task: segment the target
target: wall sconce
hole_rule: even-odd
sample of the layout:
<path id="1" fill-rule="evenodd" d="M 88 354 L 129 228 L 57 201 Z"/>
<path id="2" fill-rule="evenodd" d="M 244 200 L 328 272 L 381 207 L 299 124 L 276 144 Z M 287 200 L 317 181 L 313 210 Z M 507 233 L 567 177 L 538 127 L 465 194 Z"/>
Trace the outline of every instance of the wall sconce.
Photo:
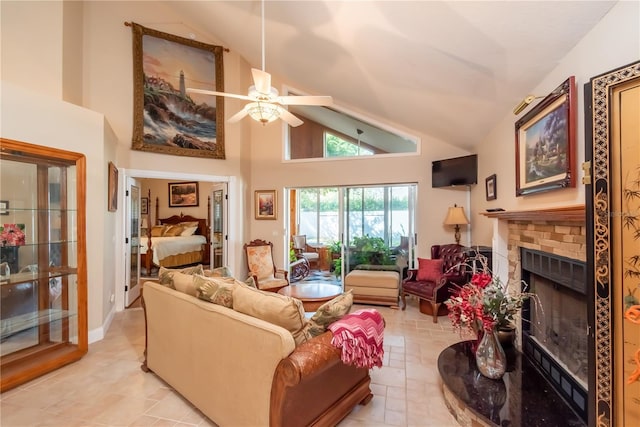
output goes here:
<path id="1" fill-rule="evenodd" d="M 514 115 L 517 115 L 525 109 L 533 100 L 538 99 L 543 97 L 541 96 L 537 96 L 530 94 L 523 99 L 513 110 Z"/>
<path id="2" fill-rule="evenodd" d="M 455 226 L 455 235 L 456 244 L 460 245 L 460 225 L 466 225 L 470 223 L 464 212 L 464 208 L 454 205 L 454 207 L 449 207 L 448 210 L 447 215 L 444 221 L 444 225 L 451 225 Z"/>

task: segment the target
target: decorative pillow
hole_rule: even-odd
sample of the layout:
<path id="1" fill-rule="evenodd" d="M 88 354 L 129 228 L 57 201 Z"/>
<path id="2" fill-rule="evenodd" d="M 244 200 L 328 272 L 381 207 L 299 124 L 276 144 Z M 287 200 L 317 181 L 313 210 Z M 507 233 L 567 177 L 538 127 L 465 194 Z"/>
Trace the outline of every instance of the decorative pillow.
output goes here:
<path id="1" fill-rule="evenodd" d="M 192 226 L 194 227 L 188 227 L 184 228 L 180 235 L 181 236 L 190 236 L 194 234 L 198 228 L 197 226 Z"/>
<path id="2" fill-rule="evenodd" d="M 417 274 L 417 280 L 424 281 L 435 281 L 439 280 L 442 275 L 443 269 L 443 259 L 428 259 L 418 258 L 419 267 Z"/>
<path id="3" fill-rule="evenodd" d="M 153 226 L 151 230 L 151 236 L 154 237 L 161 237 L 163 234 L 166 227 L 164 225 L 160 225 L 158 226 Z"/>
<path id="4" fill-rule="evenodd" d="M 199 225 L 199 222 L 197 221 L 188 221 L 186 222 L 181 222 L 176 225 L 178 225 L 184 227 L 182 228 L 196 227 L 196 229 Z"/>
<path id="5" fill-rule="evenodd" d="M 238 286 L 238 282 L 232 277 L 219 277 L 213 278 L 200 275 L 195 275 L 193 279 L 197 297 L 201 299 L 215 304 L 224 306 L 228 308 L 233 308 L 233 289 Z"/>
<path id="6" fill-rule="evenodd" d="M 312 338 L 325 332 L 328 325 L 340 319 L 351 310 L 353 302 L 353 296 L 351 288 L 350 290 L 321 305 L 309 320 L 309 325 L 307 332 Z"/>
<path id="7" fill-rule="evenodd" d="M 183 230 L 183 227 L 178 225 L 171 225 L 173 226 L 168 226 L 165 230 L 163 234 L 163 237 L 171 237 L 180 236 Z"/>
<path id="8" fill-rule="evenodd" d="M 297 345 L 304 343 L 308 339 L 304 332 L 307 326 L 308 320 L 305 318 L 303 305 L 299 300 L 272 292 L 263 291 L 245 286 L 236 286 L 233 291 L 233 309 L 237 311 L 282 327 L 288 330 L 292 335 Z"/>
<path id="9" fill-rule="evenodd" d="M 172 279 L 173 288 L 177 291 L 193 296 L 197 296 L 197 291 L 194 279 L 196 276 L 179 272 L 175 272 L 171 273 Z"/>
<path id="10" fill-rule="evenodd" d="M 192 275 L 198 274 L 203 275 L 204 271 L 202 265 L 198 263 L 198 265 L 190 267 L 179 269 L 169 269 L 164 267 L 160 267 L 159 271 L 158 278 L 159 283 L 170 288 L 175 289 L 173 282 L 173 274 L 176 272 Z"/>
<path id="11" fill-rule="evenodd" d="M 222 266 L 224 267 L 218 267 L 211 270 L 209 269 L 204 270 L 204 276 L 209 277 L 229 277 L 233 276 L 230 269 L 226 266 Z"/>

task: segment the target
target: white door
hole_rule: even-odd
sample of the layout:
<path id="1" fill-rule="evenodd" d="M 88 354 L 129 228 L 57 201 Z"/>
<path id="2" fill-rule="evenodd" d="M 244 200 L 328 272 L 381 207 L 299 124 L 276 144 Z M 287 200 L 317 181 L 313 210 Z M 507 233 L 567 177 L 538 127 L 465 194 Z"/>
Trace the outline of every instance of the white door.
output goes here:
<path id="1" fill-rule="evenodd" d="M 227 255 L 228 251 L 228 200 L 227 183 L 220 183 L 213 185 L 211 199 L 212 200 L 211 207 L 210 217 L 212 221 L 210 229 L 211 234 L 210 239 L 211 243 L 210 258 L 210 265 L 212 269 L 228 265 Z"/>
<path id="2" fill-rule="evenodd" d="M 125 281 L 125 308 L 130 305 L 140 296 L 140 223 L 141 219 L 140 204 L 140 188 L 136 180 L 132 178 L 127 178 L 127 185 L 126 199 L 125 244 L 126 249 L 125 258 L 126 262 L 125 269 L 126 274 Z"/>

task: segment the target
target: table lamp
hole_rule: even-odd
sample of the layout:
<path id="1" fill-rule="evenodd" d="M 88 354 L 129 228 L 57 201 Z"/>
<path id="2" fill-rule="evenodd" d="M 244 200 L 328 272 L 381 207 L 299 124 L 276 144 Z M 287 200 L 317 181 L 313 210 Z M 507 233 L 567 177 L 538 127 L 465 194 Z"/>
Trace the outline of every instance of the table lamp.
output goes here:
<path id="1" fill-rule="evenodd" d="M 444 221 L 444 225 L 451 225 L 455 226 L 455 236 L 456 244 L 460 245 L 460 225 L 465 225 L 470 223 L 464 212 L 464 208 L 458 206 L 454 204 L 454 207 L 449 207 L 448 210 L 447 215 Z"/>

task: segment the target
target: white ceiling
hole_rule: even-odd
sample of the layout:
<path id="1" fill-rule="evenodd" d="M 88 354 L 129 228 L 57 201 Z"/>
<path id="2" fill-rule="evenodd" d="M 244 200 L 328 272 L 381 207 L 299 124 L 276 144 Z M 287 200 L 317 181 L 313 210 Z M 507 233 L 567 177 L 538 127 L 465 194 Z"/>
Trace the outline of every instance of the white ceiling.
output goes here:
<path id="1" fill-rule="evenodd" d="M 616 1 L 266 1 L 265 9 L 266 70 L 285 84 L 313 95 L 332 95 L 336 104 L 410 130 L 426 134 L 464 148 L 471 148 L 485 137 L 496 123 L 511 111 L 609 10 Z M 181 1 L 166 3 L 187 26 L 211 35 L 247 60 L 252 67 L 261 68 L 261 1 Z"/>

